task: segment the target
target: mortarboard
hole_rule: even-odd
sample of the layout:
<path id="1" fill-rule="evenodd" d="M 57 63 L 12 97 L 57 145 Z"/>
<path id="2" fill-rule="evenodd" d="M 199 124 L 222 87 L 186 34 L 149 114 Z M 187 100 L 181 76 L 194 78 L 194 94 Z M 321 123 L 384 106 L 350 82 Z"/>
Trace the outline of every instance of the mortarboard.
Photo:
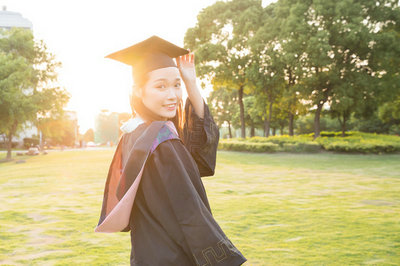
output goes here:
<path id="1" fill-rule="evenodd" d="M 174 62 L 173 58 L 189 53 L 189 51 L 173 44 L 157 36 L 153 35 L 152 37 L 126 48 L 105 56 L 108 58 L 116 60 L 126 64 L 132 66 L 135 77 L 159 68 L 170 67 L 176 67 L 176 63 Z"/>

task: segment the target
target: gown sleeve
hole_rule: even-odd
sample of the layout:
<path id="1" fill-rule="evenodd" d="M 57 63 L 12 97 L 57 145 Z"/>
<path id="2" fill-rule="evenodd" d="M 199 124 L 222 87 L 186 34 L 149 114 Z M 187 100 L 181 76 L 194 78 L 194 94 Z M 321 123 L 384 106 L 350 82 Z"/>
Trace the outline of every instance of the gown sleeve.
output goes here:
<path id="1" fill-rule="evenodd" d="M 204 118 L 200 118 L 196 113 L 192 104 L 188 97 L 185 104 L 185 120 L 183 128 L 183 141 L 186 147 L 190 152 L 198 167 L 201 177 L 214 175 L 216 160 L 216 154 L 220 135 L 219 134 L 219 129 L 213 119 L 208 106 L 203 99 L 204 109 Z"/>
<path id="2" fill-rule="evenodd" d="M 157 217 L 158 223 L 163 226 L 170 236 L 185 252 L 188 258 L 194 261 L 196 265 L 219 266 L 231 266 L 240 265 L 247 260 L 241 253 L 232 243 L 225 234 L 212 215 L 204 187 L 195 163 L 189 153 L 180 140 L 169 140 L 160 144 L 155 151 L 149 158 L 146 178 L 148 177 L 152 184 L 146 185 L 142 188 L 146 196 L 147 205 L 152 212 L 152 217 Z M 152 186 L 152 192 L 150 192 L 150 186 Z"/>

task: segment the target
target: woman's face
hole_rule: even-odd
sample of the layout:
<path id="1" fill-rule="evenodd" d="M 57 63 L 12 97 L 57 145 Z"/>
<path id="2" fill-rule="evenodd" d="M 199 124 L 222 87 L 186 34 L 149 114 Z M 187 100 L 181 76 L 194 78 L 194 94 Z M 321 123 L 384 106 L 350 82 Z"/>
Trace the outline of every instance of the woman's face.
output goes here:
<path id="1" fill-rule="evenodd" d="M 182 97 L 182 93 L 181 82 L 180 74 L 178 68 L 174 67 L 167 67 L 154 70 L 148 73 L 148 80 L 144 87 L 140 90 L 141 94 L 140 96 L 145 106 L 155 113 L 165 118 L 165 120 L 168 118 L 172 118 L 176 115 L 177 109 L 177 104 L 181 101 Z"/>

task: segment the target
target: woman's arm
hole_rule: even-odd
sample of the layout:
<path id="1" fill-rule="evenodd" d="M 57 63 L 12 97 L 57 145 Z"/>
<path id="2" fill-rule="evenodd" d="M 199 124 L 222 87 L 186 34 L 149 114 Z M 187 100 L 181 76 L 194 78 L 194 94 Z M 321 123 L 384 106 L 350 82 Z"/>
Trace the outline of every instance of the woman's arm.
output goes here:
<path id="1" fill-rule="evenodd" d="M 204 118 L 204 112 L 203 99 L 199 90 L 196 83 L 196 77 L 194 57 L 194 53 L 191 53 L 181 56 L 176 59 L 178 68 L 179 70 L 187 91 L 188 97 L 193 105 L 196 113 L 200 118 Z"/>
<path id="2" fill-rule="evenodd" d="M 204 119 L 204 108 L 203 99 L 198 88 L 196 84 L 196 81 L 194 81 L 194 82 L 185 84 L 190 102 L 191 102 L 198 117 Z"/>
<path id="3" fill-rule="evenodd" d="M 201 95 L 196 83 L 196 76 L 194 64 L 194 53 L 190 53 L 177 58 L 177 64 L 182 78 L 186 87 L 188 95 L 185 105 L 185 118 L 183 130 L 183 141 L 186 147 L 190 152 L 198 167 L 201 177 L 214 175 L 216 160 L 216 155 L 219 139 L 219 129 L 212 117 L 208 107 Z"/>
<path id="4" fill-rule="evenodd" d="M 207 104 L 205 102 L 201 97 L 201 100 L 203 105 L 204 117 L 200 118 L 195 111 L 194 106 L 188 97 L 185 104 L 185 119 L 183 127 L 183 142 L 197 164 L 201 177 L 214 175 L 216 163 L 216 157 L 219 139 L 219 129 L 214 121 Z"/>

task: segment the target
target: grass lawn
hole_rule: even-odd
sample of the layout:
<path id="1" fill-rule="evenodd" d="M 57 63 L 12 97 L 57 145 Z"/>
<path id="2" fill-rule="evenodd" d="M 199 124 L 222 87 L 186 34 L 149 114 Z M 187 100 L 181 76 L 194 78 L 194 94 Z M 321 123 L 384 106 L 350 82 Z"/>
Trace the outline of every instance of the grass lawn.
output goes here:
<path id="1" fill-rule="evenodd" d="M 203 177 L 213 214 L 229 238 L 248 260 L 244 265 L 347 265 L 351 264 L 400 265 L 400 155 L 351 155 L 324 153 L 314 154 L 292 154 L 286 153 L 264 154 L 218 151 L 215 177 Z M 18 164 L 14 162 L 0 163 L 0 265 L 129 265 L 130 247 L 129 233 L 124 232 L 109 234 L 93 232 L 99 218 L 106 175 L 113 153 L 111 149 L 98 151 L 56 151 L 33 157 L 25 157 L 26 163 Z M 1 160 L 6 153 L 0 153 Z"/>

